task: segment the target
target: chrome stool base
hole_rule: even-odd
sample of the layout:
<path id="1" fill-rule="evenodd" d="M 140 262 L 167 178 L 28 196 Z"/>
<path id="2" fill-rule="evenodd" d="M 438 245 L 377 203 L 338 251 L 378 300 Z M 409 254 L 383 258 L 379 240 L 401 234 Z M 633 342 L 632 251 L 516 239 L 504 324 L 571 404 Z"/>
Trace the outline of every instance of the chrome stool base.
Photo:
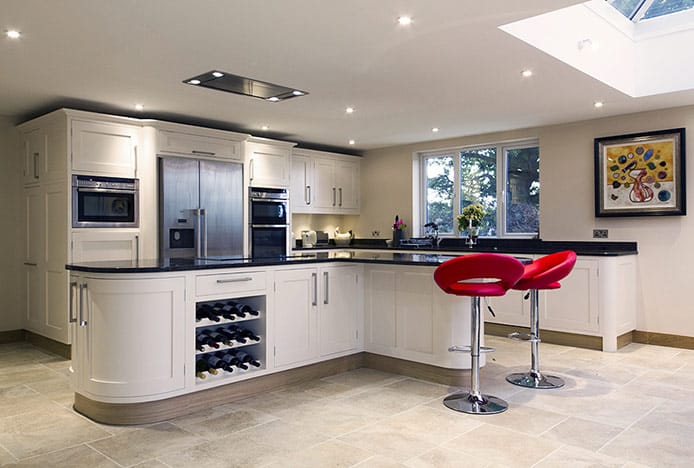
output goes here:
<path id="1" fill-rule="evenodd" d="M 508 403 L 497 397 L 489 395 L 481 395 L 481 399 L 472 395 L 468 392 L 458 392 L 445 397 L 443 401 L 444 405 L 450 409 L 461 412 L 471 414 L 496 414 L 504 412 L 508 409 Z"/>
<path id="2" fill-rule="evenodd" d="M 550 375 L 538 374 L 530 372 L 524 373 L 514 373 L 507 376 L 506 379 L 509 383 L 527 388 L 544 389 L 554 389 L 563 387 L 566 383 L 559 377 Z"/>

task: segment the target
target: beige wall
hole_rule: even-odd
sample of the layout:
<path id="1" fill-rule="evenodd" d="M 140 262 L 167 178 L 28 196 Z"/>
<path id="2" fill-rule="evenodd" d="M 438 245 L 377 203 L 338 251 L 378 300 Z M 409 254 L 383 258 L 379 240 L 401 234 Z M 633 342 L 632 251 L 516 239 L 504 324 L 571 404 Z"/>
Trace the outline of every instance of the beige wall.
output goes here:
<path id="1" fill-rule="evenodd" d="M 399 214 L 408 221 L 412 221 L 412 152 L 489 142 L 537 137 L 540 141 L 541 164 L 540 231 L 543 240 L 591 240 L 593 228 L 609 228 L 609 240 L 637 241 L 639 250 L 639 278 L 637 288 L 638 330 L 694 336 L 694 315 L 687 290 L 694 275 L 689 268 L 694 262 L 694 221 L 693 216 L 628 218 L 594 218 L 594 171 L 593 139 L 597 137 L 680 127 L 685 127 L 689 136 L 694 135 L 694 106 L 559 125 L 468 137 L 373 150 L 366 153 L 362 163 L 362 213 L 356 228 L 357 236 L 364 237 L 373 230 L 388 232 L 394 215 Z M 691 144 L 687 149 L 687 179 L 691 188 L 694 180 Z M 689 211 L 694 210 L 690 188 L 688 199 Z"/>
<path id="2" fill-rule="evenodd" d="M 20 299 L 21 251 L 21 191 L 19 145 L 18 133 L 9 119 L 0 116 L 0 212 L 3 220 L 0 225 L 0 331 L 16 330 L 21 328 L 21 303 Z"/>

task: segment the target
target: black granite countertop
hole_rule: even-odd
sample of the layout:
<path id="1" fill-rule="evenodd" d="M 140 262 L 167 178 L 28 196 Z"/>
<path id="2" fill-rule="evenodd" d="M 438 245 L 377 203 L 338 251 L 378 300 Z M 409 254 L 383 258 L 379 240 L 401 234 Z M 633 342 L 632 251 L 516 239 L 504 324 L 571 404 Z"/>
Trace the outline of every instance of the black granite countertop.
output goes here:
<path id="1" fill-rule="evenodd" d="M 300 254 L 287 256 L 255 259 L 236 257 L 220 257 L 204 259 L 184 258 L 148 259 L 137 261 L 110 261 L 77 263 L 65 265 L 67 270 L 83 272 L 104 273 L 133 273 L 166 272 L 254 267 L 275 266 L 332 262 L 344 262 L 420 266 L 436 266 L 458 255 L 443 255 L 435 253 L 414 253 L 380 252 L 365 250 L 341 250 L 326 252 L 304 252 Z M 519 257 L 525 263 L 530 263 L 530 259 Z"/>
<path id="2" fill-rule="evenodd" d="M 440 252 L 444 253 L 497 252 L 521 255 L 542 254 L 547 254 L 565 250 L 572 250 L 582 256 L 612 256 L 633 255 L 638 253 L 637 242 L 583 241 L 545 241 L 538 239 L 502 239 L 480 238 L 477 245 L 470 247 L 465 244 L 465 238 L 442 238 L 437 249 L 429 245 L 404 244 L 398 247 L 388 247 L 384 239 L 354 239 L 350 245 L 346 247 L 332 244 L 306 249 L 297 245 L 294 251 L 307 252 L 319 250 L 338 250 L 343 249 L 368 250 L 409 251 L 424 251 L 434 253 Z"/>

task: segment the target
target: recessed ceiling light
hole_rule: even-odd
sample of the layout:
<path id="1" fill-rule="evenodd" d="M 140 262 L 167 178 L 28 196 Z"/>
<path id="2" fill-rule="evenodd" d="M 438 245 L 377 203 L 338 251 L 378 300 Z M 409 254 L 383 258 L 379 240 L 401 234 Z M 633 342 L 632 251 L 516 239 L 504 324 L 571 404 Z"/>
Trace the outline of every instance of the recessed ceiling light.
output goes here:
<path id="1" fill-rule="evenodd" d="M 355 109 L 352 107 L 347 107 L 345 110 L 345 111 L 347 114 L 351 114 L 355 112 Z"/>
<path id="2" fill-rule="evenodd" d="M 269 130 L 269 126 L 267 125 L 262 125 L 261 128 L 261 130 L 265 131 Z"/>
<path id="3" fill-rule="evenodd" d="M 190 84 L 194 85 L 198 85 L 202 82 L 200 80 L 196 79 L 192 79 L 187 82 Z"/>
<path id="4" fill-rule="evenodd" d="M 409 16 L 399 16 L 397 20 L 400 25 L 406 26 L 411 24 L 412 22 L 412 18 Z"/>
<path id="5" fill-rule="evenodd" d="M 598 101 L 594 102 L 594 107 L 597 108 L 602 108 L 604 105 L 605 104 L 601 101 Z"/>
<path id="6" fill-rule="evenodd" d="M 218 71 L 214 71 L 212 74 L 214 77 L 219 78 L 224 76 L 224 74 L 223 73 Z"/>
<path id="7" fill-rule="evenodd" d="M 267 98 L 267 100 L 272 102 L 276 102 L 280 101 L 280 98 L 276 96 L 272 96 L 272 97 Z"/>
<path id="8" fill-rule="evenodd" d="M 439 132 L 440 129 L 438 127 L 434 127 L 430 130 L 435 133 Z"/>
<path id="9" fill-rule="evenodd" d="M 143 111 L 144 109 L 144 105 L 142 104 L 135 104 L 135 110 L 139 111 Z"/>
<path id="10" fill-rule="evenodd" d="M 18 39 L 21 35 L 22 34 L 18 31 L 14 30 L 7 30 L 6 33 L 7 37 L 13 39 Z"/>
<path id="11" fill-rule="evenodd" d="M 531 77 L 533 74 L 532 70 L 528 69 L 524 70 L 521 73 L 522 76 L 528 78 L 526 77 Z"/>
<path id="12" fill-rule="evenodd" d="M 350 139 L 348 143 L 350 144 L 348 145 L 353 145 L 355 144 L 355 140 L 351 139 Z"/>

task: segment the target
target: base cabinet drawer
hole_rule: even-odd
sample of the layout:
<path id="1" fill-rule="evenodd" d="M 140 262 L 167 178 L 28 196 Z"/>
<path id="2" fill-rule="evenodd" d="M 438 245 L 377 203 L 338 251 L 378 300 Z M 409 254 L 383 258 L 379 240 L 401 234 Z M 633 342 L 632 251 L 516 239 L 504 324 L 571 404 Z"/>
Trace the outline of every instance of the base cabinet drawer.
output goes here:
<path id="1" fill-rule="evenodd" d="M 246 272 L 242 273 L 201 275 L 196 278 L 196 296 L 223 295 L 242 293 L 249 291 L 264 290 L 266 287 L 266 272 Z"/>

